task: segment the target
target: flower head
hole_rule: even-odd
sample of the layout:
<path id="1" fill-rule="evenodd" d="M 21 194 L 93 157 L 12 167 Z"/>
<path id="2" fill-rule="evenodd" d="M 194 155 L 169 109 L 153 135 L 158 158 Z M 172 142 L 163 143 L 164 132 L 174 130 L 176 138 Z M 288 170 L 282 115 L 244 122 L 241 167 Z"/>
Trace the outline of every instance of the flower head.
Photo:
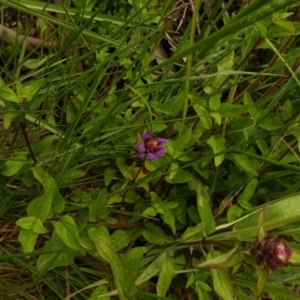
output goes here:
<path id="1" fill-rule="evenodd" d="M 256 240 L 253 245 L 250 251 L 251 254 L 259 265 L 266 267 L 272 270 L 279 268 L 286 264 L 291 256 L 292 252 L 286 244 L 280 238 L 276 237 L 267 236 L 261 240 Z"/>
<path id="2" fill-rule="evenodd" d="M 148 132 L 143 134 L 140 134 L 140 138 L 142 139 L 144 143 L 143 144 L 139 143 L 135 145 L 139 153 L 139 157 L 143 158 L 147 157 L 151 160 L 157 160 L 158 158 L 159 157 L 164 155 L 164 146 L 167 142 L 167 140 L 165 139 L 160 138 L 154 139 L 153 136 L 152 132 Z"/>

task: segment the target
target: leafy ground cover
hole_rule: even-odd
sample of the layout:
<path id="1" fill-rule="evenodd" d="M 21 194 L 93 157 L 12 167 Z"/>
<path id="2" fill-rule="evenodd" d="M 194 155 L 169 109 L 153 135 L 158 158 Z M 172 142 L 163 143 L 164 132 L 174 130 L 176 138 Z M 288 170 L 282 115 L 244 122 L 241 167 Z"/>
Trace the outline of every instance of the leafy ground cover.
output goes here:
<path id="1" fill-rule="evenodd" d="M 299 154 L 300 131 L 299 66 L 300 0 L 206 1 L 81 1 L 1 0 L 0 51 L 1 158 L 0 191 L 1 243 L 0 248 L 0 294 L 3 299 L 233 299 L 299 299 L 300 270 L 299 266 L 300 178 Z"/>

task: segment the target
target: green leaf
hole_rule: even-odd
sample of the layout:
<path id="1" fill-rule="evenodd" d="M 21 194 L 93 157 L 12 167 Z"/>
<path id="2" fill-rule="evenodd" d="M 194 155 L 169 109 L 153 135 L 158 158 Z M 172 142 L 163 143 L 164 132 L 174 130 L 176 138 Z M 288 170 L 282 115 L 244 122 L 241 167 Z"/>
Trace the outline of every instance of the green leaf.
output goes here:
<path id="1" fill-rule="evenodd" d="M 235 224 L 234 229 L 237 230 L 241 230 L 245 229 L 249 230 L 248 236 L 253 236 L 257 235 L 258 229 L 256 229 L 259 223 L 259 220 L 262 209 L 264 209 L 265 219 L 264 227 L 267 231 L 269 228 L 273 229 L 288 223 L 299 221 L 300 219 L 299 210 L 300 212 L 300 193 L 289 197 L 270 202 L 262 208 L 257 209 L 256 213 L 251 213 L 240 221 Z"/>
<path id="2" fill-rule="evenodd" d="M 246 186 L 245 188 L 241 194 L 238 198 L 237 202 L 240 203 L 244 202 L 248 202 L 250 200 L 254 193 L 257 187 L 258 183 L 258 182 L 257 178 L 253 178 Z"/>
<path id="3" fill-rule="evenodd" d="M 39 273 L 42 275 L 47 272 L 47 271 L 56 267 L 66 266 L 72 264 L 75 256 L 82 254 L 70 249 L 57 235 L 55 231 L 54 231 L 50 240 L 46 241 L 45 245 L 43 249 L 48 254 L 43 254 L 39 256 L 36 267 Z"/>
<path id="4" fill-rule="evenodd" d="M 151 207 L 148 207 L 145 211 L 144 209 L 143 216 L 147 216 L 154 217 L 157 215 L 157 210 L 156 212 L 155 208 Z"/>
<path id="5" fill-rule="evenodd" d="M 192 128 L 190 127 L 188 127 L 188 129 L 182 132 L 180 132 L 178 137 L 174 142 L 174 147 L 176 151 L 183 151 L 187 146 L 188 145 L 192 135 Z"/>
<path id="6" fill-rule="evenodd" d="M 164 261 L 165 261 L 168 254 L 168 252 L 166 251 L 164 251 L 157 256 L 152 262 L 153 263 L 149 264 L 143 272 L 138 278 L 135 283 L 137 284 L 135 285 L 139 285 L 142 283 L 147 281 L 154 276 L 156 276 L 161 269 L 161 267 Z"/>
<path id="7" fill-rule="evenodd" d="M 164 223 L 168 224 L 171 228 L 174 235 L 176 233 L 175 220 L 174 214 L 170 210 L 166 210 L 166 212 L 165 210 L 162 216 Z"/>
<path id="8" fill-rule="evenodd" d="M 104 178 L 105 186 L 108 186 L 111 182 L 113 178 L 115 175 L 115 170 L 113 168 L 109 168 L 109 167 L 105 169 L 104 174 Z"/>
<path id="9" fill-rule="evenodd" d="M 25 86 L 24 86 L 23 90 L 24 94 L 28 101 L 32 100 L 33 96 L 37 93 L 38 93 L 42 86 L 46 81 L 47 80 L 43 78 L 43 79 L 34 80 L 30 82 L 31 83 Z"/>
<path id="10" fill-rule="evenodd" d="M 13 90 L 8 87 L 3 85 L 3 86 L 0 87 L 0 98 L 1 98 L 8 101 L 17 103 L 17 104 L 21 103 L 21 99 L 15 94 Z"/>
<path id="11" fill-rule="evenodd" d="M 20 228 L 20 232 L 18 238 L 19 241 L 22 247 L 24 253 L 31 252 L 35 251 L 34 250 L 34 249 L 38 235 L 39 234 L 35 233 L 32 229 L 27 230 L 27 229 Z"/>
<path id="12" fill-rule="evenodd" d="M 156 288 L 157 292 L 158 297 L 165 297 L 170 285 L 175 272 L 175 269 L 174 258 L 167 254 L 166 258 L 161 267 L 161 269 L 158 280 Z"/>
<path id="13" fill-rule="evenodd" d="M 195 268 L 219 268 L 223 265 L 228 262 L 231 257 L 235 254 L 239 247 L 238 245 L 228 252 L 227 253 L 216 256 L 214 258 L 210 258 L 203 262 L 195 266 Z"/>
<path id="14" fill-rule="evenodd" d="M 184 233 L 183 234 L 178 241 L 181 242 L 187 242 L 191 241 L 200 240 L 204 237 L 203 230 L 203 223 L 201 223 L 193 227 L 188 227 Z"/>
<path id="15" fill-rule="evenodd" d="M 72 184 L 78 179 L 86 175 L 86 173 L 80 170 L 76 169 L 70 169 L 63 173 L 59 180 L 59 186 L 67 186 Z"/>
<path id="16" fill-rule="evenodd" d="M 266 268 L 258 268 L 258 276 L 256 290 L 256 294 L 257 298 L 260 298 L 264 291 L 267 283 L 268 282 L 269 274 L 269 270 Z"/>
<path id="17" fill-rule="evenodd" d="M 56 135 L 50 135 L 45 137 L 38 143 L 33 145 L 32 144 L 32 149 L 37 159 L 39 160 L 50 154 L 53 154 L 53 150 L 52 146 L 54 141 L 59 139 L 60 138 Z"/>
<path id="18" fill-rule="evenodd" d="M 123 159 L 121 158 L 117 158 L 116 163 L 117 161 L 117 165 L 120 171 L 124 177 L 126 179 L 130 179 L 130 180 L 134 179 L 135 175 L 135 173 L 134 169 L 130 166 L 127 165 L 123 163 Z"/>
<path id="19" fill-rule="evenodd" d="M 256 165 L 257 165 L 253 159 L 246 155 L 242 154 L 234 154 L 234 158 L 240 167 L 241 167 L 246 171 L 256 176 L 258 176 L 258 174 L 257 169 L 258 169 Z M 259 168 L 259 165 L 258 166 Z"/>
<path id="20" fill-rule="evenodd" d="M 114 252 L 117 252 L 128 246 L 130 240 L 128 232 L 123 230 L 117 230 L 110 236 L 111 244 L 112 248 Z"/>
<path id="21" fill-rule="evenodd" d="M 138 274 L 139 268 L 140 270 L 140 265 L 144 254 L 147 250 L 147 248 L 145 247 L 136 247 L 130 250 L 131 251 L 126 252 L 122 259 L 123 259 L 124 262 L 131 275 L 131 277 L 135 279 Z"/>
<path id="22" fill-rule="evenodd" d="M 107 189 L 105 188 L 103 188 L 99 193 L 96 199 L 92 200 L 92 202 L 89 207 L 89 219 L 90 221 L 103 220 L 106 218 L 107 214 L 107 201 L 108 203 L 107 194 Z"/>
<path id="23" fill-rule="evenodd" d="M 171 179 L 167 177 L 166 176 L 166 181 L 169 183 L 175 184 L 184 183 L 188 182 L 193 179 L 193 177 L 190 172 L 180 169 L 179 168 L 175 176 Z"/>
<path id="24" fill-rule="evenodd" d="M 210 269 L 212 276 L 214 291 L 224 300 L 233 300 L 233 292 L 232 283 L 228 274 L 226 270 L 214 269 Z M 218 254 L 213 251 L 209 253 L 208 258 L 208 259 L 212 259 L 216 257 Z"/>
<path id="25" fill-rule="evenodd" d="M 115 254 L 112 248 L 110 241 L 108 230 L 106 227 L 101 226 L 96 228 L 89 228 L 88 234 L 95 244 L 98 252 L 100 256 L 108 262 L 113 270 L 115 283 L 117 287 L 119 293 L 120 299 L 125 300 L 126 298 L 130 298 L 134 296 L 137 292 L 136 287 L 131 276 L 130 275 L 121 259 Z"/>
<path id="26" fill-rule="evenodd" d="M 226 103 L 222 103 L 218 111 L 219 114 L 223 117 L 228 117 L 239 116 L 243 113 L 247 111 L 248 107 L 246 105 L 242 105 Z"/>
<path id="27" fill-rule="evenodd" d="M 168 178 L 168 180 L 172 180 L 176 175 L 179 169 L 179 165 L 178 162 L 174 161 L 176 162 L 173 162 L 170 164 L 169 173 L 167 176 Z"/>
<path id="28" fill-rule="evenodd" d="M 108 300 L 112 299 L 108 296 L 103 296 L 108 293 L 106 285 L 102 284 L 100 286 L 99 284 L 95 290 L 94 290 L 92 294 L 87 300 L 100 300 L 98 299 L 104 300 Z M 107 281 L 102 279 L 103 283 L 107 283 Z"/>
<path id="29" fill-rule="evenodd" d="M 36 219 L 34 224 L 32 228 L 33 231 L 38 234 L 46 234 L 48 231 L 43 225 L 42 221 L 40 219 Z"/>
<path id="30" fill-rule="evenodd" d="M 210 115 L 215 121 L 218 126 L 220 126 L 222 121 L 222 119 L 221 115 L 217 112 L 211 112 Z"/>
<path id="31" fill-rule="evenodd" d="M 243 99 L 243 101 L 248 108 L 249 113 L 252 118 L 254 118 L 257 112 L 257 109 L 252 98 L 250 94 L 246 91 L 244 94 Z"/>
<path id="32" fill-rule="evenodd" d="M 143 231 L 143 235 L 145 239 L 149 242 L 154 244 L 163 245 L 167 243 L 172 241 L 172 239 L 168 236 L 165 233 L 160 227 L 150 223 L 149 223 L 145 225 L 145 230 Z"/>
<path id="33" fill-rule="evenodd" d="M 205 129 L 211 129 L 212 127 L 212 119 L 208 110 L 201 105 L 200 103 L 197 103 L 193 105 L 193 107 L 197 114 Z"/>
<path id="34" fill-rule="evenodd" d="M 226 150 L 225 140 L 224 138 L 220 136 L 216 136 L 212 135 L 207 142 L 211 147 L 213 150 L 214 154 L 217 154 L 225 150 Z M 214 157 L 215 165 L 217 167 L 222 163 L 225 157 L 225 153 L 219 155 Z"/>
<path id="35" fill-rule="evenodd" d="M 243 209 L 241 208 L 236 204 L 232 205 L 229 209 L 227 213 L 227 217 L 228 223 L 230 223 L 234 221 L 239 218 L 242 214 L 243 213 Z"/>
<path id="36" fill-rule="evenodd" d="M 57 234 L 66 245 L 71 248 L 75 250 L 80 250 L 82 249 L 79 242 L 79 234 L 77 229 L 76 224 L 72 217 L 66 215 L 62 217 L 61 216 L 60 220 L 55 223 L 54 226 Z"/>
<path id="37" fill-rule="evenodd" d="M 220 73 L 228 70 L 232 70 L 234 65 L 234 51 L 232 51 L 227 54 L 223 56 L 218 64 L 218 72 Z M 219 87 L 227 77 L 226 75 L 219 75 L 215 77 L 213 81 L 213 87 L 216 89 L 220 88 Z"/>
<path id="38" fill-rule="evenodd" d="M 211 111 L 216 111 L 220 108 L 221 104 L 221 94 L 217 94 L 215 95 L 211 97 L 210 96 L 209 103 L 209 107 Z"/>
<path id="39" fill-rule="evenodd" d="M 51 210 L 52 202 L 53 192 L 50 191 L 31 201 L 27 208 L 27 212 L 29 216 L 32 216 L 38 218 L 43 222 L 47 220 L 47 218 L 51 216 Z"/>
<path id="40" fill-rule="evenodd" d="M 201 218 L 203 226 L 203 232 L 204 236 L 206 236 L 214 232 L 215 228 L 215 222 L 210 205 L 209 206 L 210 200 L 209 195 L 206 189 L 202 184 L 202 183 L 196 180 L 194 180 L 196 190 L 197 194 L 197 202 L 198 212 Z"/>
<path id="41" fill-rule="evenodd" d="M 21 228 L 28 230 L 30 230 L 33 226 L 37 218 L 32 216 L 33 217 L 25 217 L 20 219 L 16 221 L 16 225 L 20 227 Z"/>
<path id="42" fill-rule="evenodd" d="M 20 171 L 23 166 L 29 163 L 25 155 L 18 155 L 13 158 L 14 159 L 9 159 L 5 162 L 6 168 L 2 173 L 5 176 L 12 176 L 16 174 Z"/>

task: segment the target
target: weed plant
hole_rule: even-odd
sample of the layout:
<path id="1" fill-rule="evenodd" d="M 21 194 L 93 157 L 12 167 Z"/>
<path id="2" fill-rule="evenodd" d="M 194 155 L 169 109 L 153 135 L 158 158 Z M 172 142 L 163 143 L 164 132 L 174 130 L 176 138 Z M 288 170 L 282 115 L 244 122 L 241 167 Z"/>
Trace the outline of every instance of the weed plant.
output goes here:
<path id="1" fill-rule="evenodd" d="M 143 0 L 117 1 L 127 4 L 115 13 L 108 9 L 108 1 L 72 1 L 0 0 L 2 21 L 0 37 L 0 94 L 1 116 L 0 212 L 1 228 L 0 263 L 0 299 L 79 299 L 206 299 L 299 299 L 300 183 L 300 103 L 299 0 L 183 1 L 168 0 L 161 3 Z M 17 31 L 8 30 L 4 20 L 7 7 L 15 9 L 20 20 Z"/>

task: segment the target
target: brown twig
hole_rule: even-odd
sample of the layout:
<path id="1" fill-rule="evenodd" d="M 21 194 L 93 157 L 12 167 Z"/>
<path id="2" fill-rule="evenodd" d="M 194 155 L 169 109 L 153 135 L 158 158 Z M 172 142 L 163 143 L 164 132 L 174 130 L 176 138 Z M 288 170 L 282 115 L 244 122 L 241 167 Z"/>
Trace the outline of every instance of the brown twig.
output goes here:
<path id="1" fill-rule="evenodd" d="M 57 43 L 55 42 L 50 42 L 44 41 L 40 39 L 32 37 L 19 34 L 18 34 L 13 30 L 5 26 L 0 24 L 0 40 L 4 40 L 8 38 L 19 45 L 21 45 L 25 40 L 27 43 L 26 48 L 26 50 L 31 51 L 32 51 L 37 47 L 42 47 L 48 49 L 53 47 L 57 47 Z"/>

